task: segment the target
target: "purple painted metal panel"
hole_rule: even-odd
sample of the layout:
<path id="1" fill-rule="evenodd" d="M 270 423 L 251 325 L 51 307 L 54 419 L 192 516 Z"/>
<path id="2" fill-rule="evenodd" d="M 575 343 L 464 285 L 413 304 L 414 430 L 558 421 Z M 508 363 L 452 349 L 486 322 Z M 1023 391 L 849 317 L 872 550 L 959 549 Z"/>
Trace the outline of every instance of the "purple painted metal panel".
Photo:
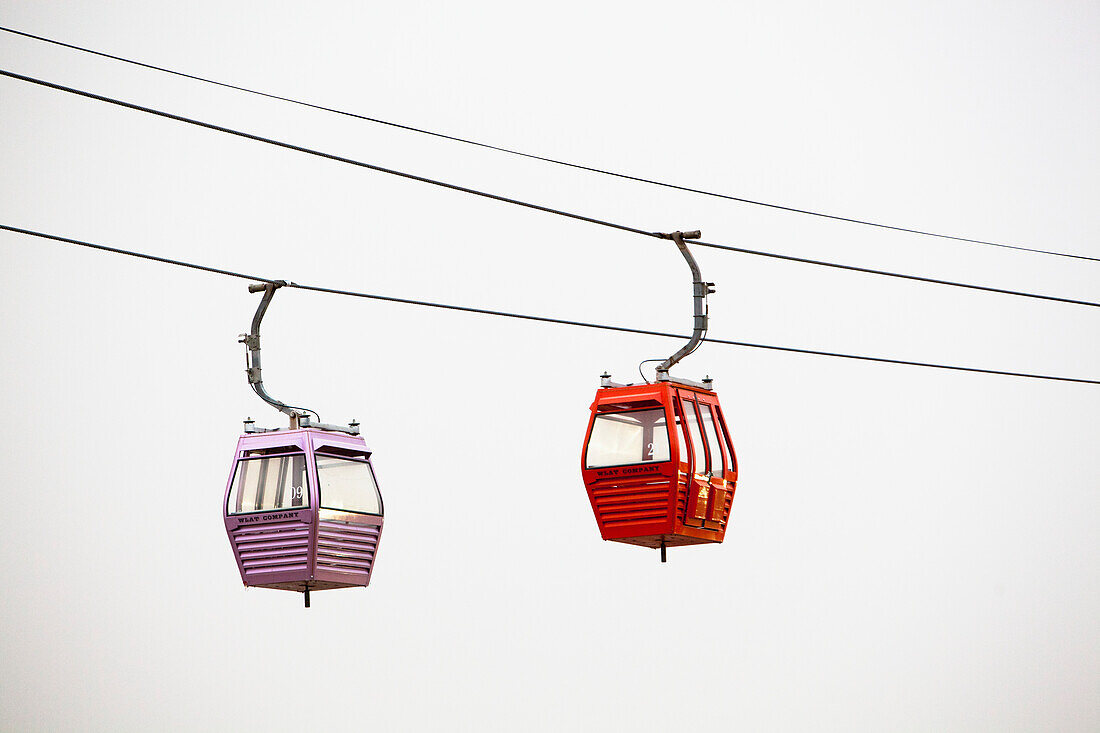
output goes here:
<path id="1" fill-rule="evenodd" d="M 364 586 L 369 584 L 377 552 L 382 526 L 382 518 L 321 509 L 317 528 L 316 565 L 316 575 L 318 579 Z"/>
<path id="2" fill-rule="evenodd" d="M 314 450 L 330 447 L 371 455 L 362 438 L 309 428 L 305 429 L 243 435 L 239 439 L 222 505 L 227 533 L 244 585 L 303 591 L 307 586 L 314 590 L 368 585 L 372 574 L 383 522 L 382 516 L 319 509 L 319 485 Z M 280 447 L 305 453 L 309 507 L 230 515 L 228 503 L 238 465 L 246 452 Z"/>
<path id="3" fill-rule="evenodd" d="M 244 572 L 245 581 L 253 586 L 271 582 L 307 579 L 309 548 L 309 528 L 305 525 L 288 523 L 280 527 L 278 532 L 260 533 L 250 533 L 246 530 L 237 532 L 234 539 Z M 259 552 L 255 541 L 261 539 L 274 540 L 263 544 L 268 548 L 277 547 Z"/>

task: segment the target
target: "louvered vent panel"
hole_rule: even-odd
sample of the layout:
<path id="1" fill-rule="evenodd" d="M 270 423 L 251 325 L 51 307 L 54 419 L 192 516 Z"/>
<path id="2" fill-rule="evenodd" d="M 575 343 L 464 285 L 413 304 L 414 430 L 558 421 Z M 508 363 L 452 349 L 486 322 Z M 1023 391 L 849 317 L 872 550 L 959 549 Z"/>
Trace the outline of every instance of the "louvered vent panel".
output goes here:
<path id="1" fill-rule="evenodd" d="M 642 479 L 634 480 L 615 479 L 606 481 L 600 481 L 591 489 L 600 523 L 608 527 L 625 527 L 665 520 L 668 512 L 669 490 L 668 480 L 655 481 Z"/>
<path id="2" fill-rule="evenodd" d="M 318 534 L 316 568 L 332 572 L 348 575 L 348 582 L 366 583 L 374 560 L 381 528 L 373 526 L 321 520 L 318 529 Z"/>
<path id="3" fill-rule="evenodd" d="M 307 569 L 308 558 L 309 526 L 296 521 L 240 526 L 233 532 L 233 540 L 244 570 L 246 583 L 261 583 L 271 574 L 290 571 L 303 571 Z"/>

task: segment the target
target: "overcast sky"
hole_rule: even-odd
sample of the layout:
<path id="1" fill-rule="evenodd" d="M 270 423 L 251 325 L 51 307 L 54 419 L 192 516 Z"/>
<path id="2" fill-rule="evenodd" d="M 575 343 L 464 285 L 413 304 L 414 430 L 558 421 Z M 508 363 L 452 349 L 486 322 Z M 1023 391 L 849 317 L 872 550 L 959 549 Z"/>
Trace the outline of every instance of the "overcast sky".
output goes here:
<path id="1" fill-rule="evenodd" d="M 1100 728 L 1100 387 L 705 345 L 673 373 L 715 379 L 742 469 L 724 544 L 672 549 L 664 566 L 652 550 L 601 541 L 580 476 L 580 445 L 600 372 L 637 382 L 637 362 L 674 352 L 676 340 L 508 320 L 290 290 L 279 291 L 264 323 L 264 381 L 275 397 L 316 409 L 327 423 L 360 419 L 386 503 L 386 523 L 371 587 L 317 593 L 308 612 L 298 594 L 242 587 L 219 511 L 242 419 L 278 427 L 284 419 L 249 392 L 241 344 L 258 299 L 236 280 L 0 232 L 0 435 L 7 495 L 0 550 L 0 729 L 17 731 L 276 730 L 581 730 L 1094 731 Z M 0 2 L 0 25 L 252 88 L 544 155 L 758 200 L 1000 242 L 1100 257 L 1100 8 L 1093 2 L 414 3 Z M 0 78 L 0 223 L 312 285 L 681 333 L 691 329 L 690 274 L 672 243 L 589 225 L 329 161 Z M 706 241 L 1011 289 L 1100 301 L 1100 263 L 915 236 L 739 204 L 550 165 L 242 94 L 0 32 L 0 68 L 337 154 L 650 230 L 701 229 Z M 1006 370 L 1100 379 L 1097 310 L 700 249 L 715 338 Z"/>

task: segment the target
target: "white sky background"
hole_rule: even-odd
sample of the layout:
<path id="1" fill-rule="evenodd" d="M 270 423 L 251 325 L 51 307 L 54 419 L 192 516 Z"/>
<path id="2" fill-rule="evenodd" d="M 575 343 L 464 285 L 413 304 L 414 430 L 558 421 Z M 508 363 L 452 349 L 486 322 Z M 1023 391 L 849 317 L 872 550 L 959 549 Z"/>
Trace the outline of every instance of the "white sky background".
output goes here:
<path id="1" fill-rule="evenodd" d="M 276 397 L 316 408 L 327 422 L 361 419 L 386 501 L 386 526 L 371 588 L 316 594 L 308 612 L 297 594 L 242 588 L 218 511 L 241 418 L 282 422 L 247 389 L 239 343 L 258 301 L 242 282 L 0 232 L 0 396 L 6 501 L 0 552 L 0 730 L 649 730 L 673 729 L 938 731 L 1095 730 L 1100 726 L 1099 388 L 706 345 L 676 370 L 689 379 L 713 374 L 733 432 L 742 473 L 725 544 L 657 552 L 600 541 L 580 476 L 578 453 L 600 371 L 634 382 L 640 359 L 668 356 L 677 342 L 290 291 L 279 292 L 264 323 L 264 381 Z M 1100 257 L 1100 11 L 1094 3 L 708 3 L 404 4 L 74 3 L 0 1 L 0 24 L 233 83 L 568 160 L 788 205 Z M 310 284 L 677 332 L 690 329 L 690 276 L 674 245 L 478 199 L 3 79 L 0 83 L 0 223 Z M 0 67 L 386 166 L 654 230 L 701 228 L 708 241 L 1090 300 L 1100 297 L 1100 264 L 918 237 L 735 204 L 551 166 L 265 100 L 0 33 Z M 715 337 L 973 366 L 1099 378 L 1098 313 L 1088 308 L 951 289 L 700 249 Z"/>

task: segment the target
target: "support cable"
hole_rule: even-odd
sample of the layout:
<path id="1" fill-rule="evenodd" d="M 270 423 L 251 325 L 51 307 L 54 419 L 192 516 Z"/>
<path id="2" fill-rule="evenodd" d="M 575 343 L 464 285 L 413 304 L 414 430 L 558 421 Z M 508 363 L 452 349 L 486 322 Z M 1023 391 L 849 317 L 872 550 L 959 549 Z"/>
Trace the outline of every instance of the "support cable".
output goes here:
<path id="1" fill-rule="evenodd" d="M 462 186 L 333 154 L 175 114 L 0 69 L 0 75 L 83 97 L 247 139 L 419 182 L 597 225 L 654 238 L 663 238 L 661 233 L 617 223 Z M 690 244 L 782 260 L 928 283 L 1042 300 L 1094 307 L 1100 307 L 1100 302 L 1082 300 L 971 284 L 861 267 L 700 241 L 689 241 Z"/>
<path id="2" fill-rule="evenodd" d="M 936 238 L 1062 257 L 1100 262 L 1100 258 L 944 234 L 925 230 L 903 227 L 745 198 L 656 180 L 548 157 L 360 114 L 257 90 L 127 58 L 6 27 L 0 26 L 0 30 L 39 41 L 145 68 L 254 95 L 408 131 L 580 170 L 656 186 L 752 205 L 827 219 Z"/>
<path id="3" fill-rule="evenodd" d="M 677 339 L 683 340 L 689 337 L 682 334 L 541 316 L 412 299 L 288 282 L 284 287 L 322 293 L 367 299 L 506 318 Z M 1100 380 L 1066 377 L 887 358 L 729 340 L 706 337 L 705 342 L 732 346 L 918 367 L 1073 383 L 1100 385 Z M 8 225 L 0 223 L 0 229 L 11 232 L 190 269 L 263 283 L 279 283 L 276 279 L 207 266 L 89 242 Z"/>

